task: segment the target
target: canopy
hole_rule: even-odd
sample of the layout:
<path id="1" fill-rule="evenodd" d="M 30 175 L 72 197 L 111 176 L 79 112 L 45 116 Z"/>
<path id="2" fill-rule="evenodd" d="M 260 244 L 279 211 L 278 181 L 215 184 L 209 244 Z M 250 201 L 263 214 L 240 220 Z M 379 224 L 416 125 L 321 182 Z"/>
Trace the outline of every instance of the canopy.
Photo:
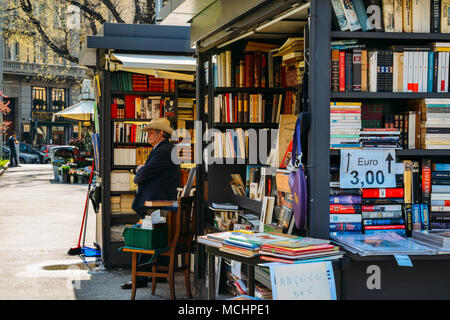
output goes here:
<path id="1" fill-rule="evenodd" d="M 194 74 L 180 73 L 183 72 L 195 72 L 196 68 L 196 60 L 194 57 L 186 56 L 150 55 L 136 54 L 112 53 L 111 56 L 123 63 L 122 64 L 110 62 L 110 71 L 125 71 L 150 75 L 160 78 L 165 78 L 188 81 L 194 82 Z M 172 72 L 174 71 L 180 71 L 182 72 Z"/>
<path id="2" fill-rule="evenodd" d="M 53 115 L 52 121 L 54 121 L 56 116 L 59 116 L 77 120 L 84 121 L 89 121 L 90 119 L 90 114 L 94 114 L 94 100 L 83 100 L 61 111 L 54 114 Z"/>

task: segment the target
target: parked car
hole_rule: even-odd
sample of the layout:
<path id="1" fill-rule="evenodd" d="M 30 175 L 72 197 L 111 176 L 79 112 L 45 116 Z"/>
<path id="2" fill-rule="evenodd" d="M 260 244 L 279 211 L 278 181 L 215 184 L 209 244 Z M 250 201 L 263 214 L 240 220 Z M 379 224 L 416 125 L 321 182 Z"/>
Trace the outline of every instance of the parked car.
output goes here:
<path id="1" fill-rule="evenodd" d="M 32 154 L 24 152 L 19 152 L 19 158 L 18 160 L 19 164 L 28 164 L 39 163 L 40 161 L 39 156 L 35 154 Z M 3 146 L 3 151 L 5 158 L 9 158 L 10 151 L 9 147 Z"/>
<path id="2" fill-rule="evenodd" d="M 51 163 L 50 151 L 51 147 L 56 146 L 58 145 L 45 145 L 40 148 L 40 151 L 44 153 L 45 157 L 44 159 L 44 163 L 49 164 L 47 163 Z"/>
<path id="3" fill-rule="evenodd" d="M 59 146 L 54 146 L 50 147 L 49 152 L 50 159 L 51 163 L 54 163 L 55 159 L 55 157 L 60 160 L 61 159 L 73 158 L 78 156 L 79 155 L 79 151 L 77 147 L 70 145 L 57 145 Z"/>
<path id="4" fill-rule="evenodd" d="M 39 160 L 38 163 L 45 163 L 46 159 L 45 154 L 35 147 L 31 145 L 21 142 L 20 143 L 19 147 L 20 153 L 24 153 L 33 154 L 37 155 Z"/>

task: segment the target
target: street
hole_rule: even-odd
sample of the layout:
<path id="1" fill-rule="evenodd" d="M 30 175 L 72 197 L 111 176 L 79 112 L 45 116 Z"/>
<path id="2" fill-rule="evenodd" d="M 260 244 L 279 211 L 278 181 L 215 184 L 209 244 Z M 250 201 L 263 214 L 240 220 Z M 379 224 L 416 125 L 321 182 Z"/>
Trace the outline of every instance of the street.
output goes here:
<path id="1" fill-rule="evenodd" d="M 0 194 L 2 200 L 0 204 L 0 300 L 130 300 L 131 291 L 121 289 L 120 284 L 130 279 L 130 269 L 115 269 L 107 270 L 93 263 L 85 264 L 79 256 L 68 256 L 67 251 L 77 245 L 81 226 L 84 207 L 88 186 L 84 184 L 62 184 L 53 181 L 53 173 L 51 165 L 35 164 L 24 164 L 20 167 L 8 168 L 0 177 Z M 156 295 L 152 297 L 150 287 L 137 289 L 136 300 L 169 299 L 170 295 L 167 283 L 159 283 L 156 290 Z M 95 213 L 90 203 L 88 215 L 85 245 L 92 248 L 95 238 Z M 175 285 L 177 299 L 185 299 L 184 277 L 178 273 Z M 91 262 L 95 258 L 89 258 Z"/>

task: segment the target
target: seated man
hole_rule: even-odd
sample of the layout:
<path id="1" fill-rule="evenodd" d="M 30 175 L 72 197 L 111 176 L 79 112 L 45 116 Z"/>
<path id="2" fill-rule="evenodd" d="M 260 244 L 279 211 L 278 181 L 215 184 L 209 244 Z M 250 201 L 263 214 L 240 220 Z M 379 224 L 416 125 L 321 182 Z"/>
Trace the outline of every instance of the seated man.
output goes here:
<path id="1" fill-rule="evenodd" d="M 134 181 L 138 186 L 138 191 L 132 205 L 133 210 L 142 218 L 150 214 L 154 211 L 145 207 L 145 201 L 158 200 L 177 200 L 177 189 L 179 178 L 179 169 L 178 165 L 174 164 L 171 158 L 172 150 L 174 146 L 169 140 L 173 131 L 168 120 L 163 118 L 153 119 L 143 130 L 148 131 L 148 143 L 152 145 L 153 149 L 149 155 L 144 165 L 137 167 L 136 175 Z M 152 281 L 149 277 L 137 277 L 136 286 L 139 287 L 147 286 L 148 281 Z M 139 259 L 139 264 L 147 262 L 150 258 L 140 254 Z M 131 289 L 131 281 L 121 285 L 122 289 Z M 164 259 L 165 257 L 158 258 L 162 264 L 169 264 Z M 157 279 L 161 281 L 167 279 Z"/>

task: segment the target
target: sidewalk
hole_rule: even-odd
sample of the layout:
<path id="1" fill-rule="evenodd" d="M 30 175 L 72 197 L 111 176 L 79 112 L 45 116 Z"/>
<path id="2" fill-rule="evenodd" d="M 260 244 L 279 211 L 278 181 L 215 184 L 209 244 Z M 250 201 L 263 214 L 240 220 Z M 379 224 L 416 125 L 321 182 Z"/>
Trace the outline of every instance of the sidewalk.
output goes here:
<path id="1" fill-rule="evenodd" d="M 131 291 L 120 289 L 120 284 L 130 279 L 131 270 L 119 269 L 103 270 L 99 267 L 90 271 L 78 256 L 67 256 L 68 249 L 77 245 L 87 190 L 87 185 L 53 183 L 53 173 L 51 165 L 33 164 L 25 164 L 20 167 L 8 168 L 0 177 L 0 244 L 0 299 L 4 300 L 130 300 Z M 151 287 L 137 289 L 136 300 L 165 300 L 170 298 L 168 283 L 158 283 L 155 297 L 150 294 Z M 95 214 L 91 205 L 89 206 L 86 237 L 86 246 L 92 246 L 95 239 Z M 183 274 L 176 274 L 175 290 L 177 299 L 186 299 L 186 294 Z"/>

